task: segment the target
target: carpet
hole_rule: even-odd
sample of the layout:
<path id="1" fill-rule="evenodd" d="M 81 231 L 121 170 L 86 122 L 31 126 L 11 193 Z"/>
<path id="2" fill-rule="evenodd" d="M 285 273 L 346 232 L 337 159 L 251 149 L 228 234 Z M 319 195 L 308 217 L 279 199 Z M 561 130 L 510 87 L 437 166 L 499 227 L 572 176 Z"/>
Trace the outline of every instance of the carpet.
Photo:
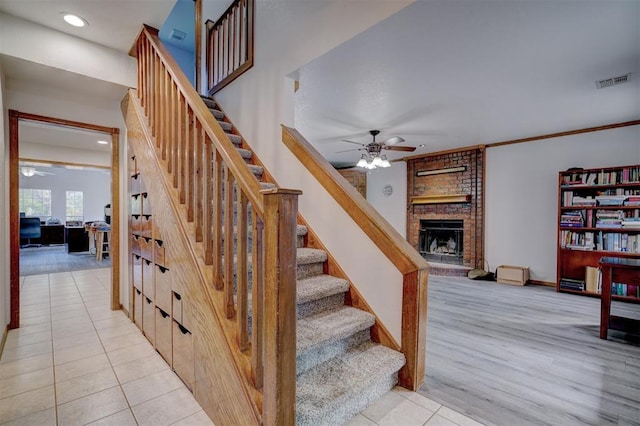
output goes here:
<path id="1" fill-rule="evenodd" d="M 20 276 L 36 275 L 99 268 L 111 268 L 111 258 L 104 259 L 100 262 L 96 261 L 95 255 L 88 252 L 76 253 L 67 253 L 67 249 L 66 245 L 56 245 L 58 246 L 20 248 Z"/>

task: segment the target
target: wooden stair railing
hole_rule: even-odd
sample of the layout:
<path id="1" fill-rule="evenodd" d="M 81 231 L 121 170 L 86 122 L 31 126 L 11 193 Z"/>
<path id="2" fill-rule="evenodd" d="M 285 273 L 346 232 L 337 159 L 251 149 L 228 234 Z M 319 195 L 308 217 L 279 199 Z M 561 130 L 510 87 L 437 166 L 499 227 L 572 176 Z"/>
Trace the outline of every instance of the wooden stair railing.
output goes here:
<path id="1" fill-rule="evenodd" d="M 400 370 L 399 383 L 405 388 L 415 391 L 424 383 L 425 365 L 427 297 L 427 289 L 429 265 L 409 243 L 371 206 L 366 201 L 297 130 L 282 125 L 282 139 L 285 144 L 307 169 L 353 219 L 393 264 L 403 276 L 401 350 L 406 358 L 406 365 Z"/>
<path id="2" fill-rule="evenodd" d="M 199 256 L 202 294 L 191 295 L 205 298 L 213 292 L 212 300 L 222 301 L 211 306 L 221 324 L 234 359 L 264 424 L 295 424 L 296 300 L 296 223 L 298 190 L 280 189 L 263 190 L 207 107 L 158 37 L 157 30 L 144 25 L 134 48 L 138 63 L 138 107 L 146 116 L 158 163 L 163 167 L 167 185 L 176 193 L 174 207 L 186 212 L 185 236 Z M 252 299 L 248 294 L 248 267 L 252 268 Z M 249 299 L 252 304 L 252 328 L 250 337 L 248 321 Z M 247 244 L 247 235 L 251 235 L 252 247 Z M 207 275 L 211 277 L 211 283 L 206 282 Z M 194 392 L 198 398 L 197 384 Z"/>
<path id="3" fill-rule="evenodd" d="M 208 80 L 208 94 L 212 95 L 230 83 L 253 66 L 254 4 L 254 0 L 235 0 L 216 22 L 207 21 L 207 30 L 206 61 Z"/>

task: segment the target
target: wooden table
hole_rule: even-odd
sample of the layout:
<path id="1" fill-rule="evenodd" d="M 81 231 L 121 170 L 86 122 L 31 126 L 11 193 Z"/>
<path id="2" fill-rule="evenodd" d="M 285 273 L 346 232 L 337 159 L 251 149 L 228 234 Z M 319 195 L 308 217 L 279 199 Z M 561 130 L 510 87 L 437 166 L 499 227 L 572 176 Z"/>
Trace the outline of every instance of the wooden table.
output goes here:
<path id="1" fill-rule="evenodd" d="M 631 284 L 640 284 L 640 259 L 609 257 L 602 257 L 599 262 L 602 272 L 601 316 L 600 329 L 600 339 L 606 339 L 608 334 L 609 329 L 619 330 L 635 335 L 640 336 L 640 320 L 616 316 L 610 314 L 611 306 L 611 292 L 612 282 L 625 282 Z"/>

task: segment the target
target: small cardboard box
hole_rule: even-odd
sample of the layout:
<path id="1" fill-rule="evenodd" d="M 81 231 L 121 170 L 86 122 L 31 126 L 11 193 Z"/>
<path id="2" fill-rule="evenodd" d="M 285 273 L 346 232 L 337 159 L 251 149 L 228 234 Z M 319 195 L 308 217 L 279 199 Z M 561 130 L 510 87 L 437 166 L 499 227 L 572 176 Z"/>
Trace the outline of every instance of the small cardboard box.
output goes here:
<path id="1" fill-rule="evenodd" d="M 529 268 L 527 267 L 516 266 L 500 265 L 497 269 L 497 281 L 498 283 L 522 286 L 526 285 L 529 279 Z"/>

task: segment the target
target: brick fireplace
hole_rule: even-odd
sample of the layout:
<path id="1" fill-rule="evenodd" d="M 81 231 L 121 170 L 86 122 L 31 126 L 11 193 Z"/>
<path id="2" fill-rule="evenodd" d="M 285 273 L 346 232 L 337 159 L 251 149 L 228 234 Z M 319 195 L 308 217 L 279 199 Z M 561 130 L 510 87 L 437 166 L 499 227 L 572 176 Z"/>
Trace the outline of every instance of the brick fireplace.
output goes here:
<path id="1" fill-rule="evenodd" d="M 430 262 L 446 263 L 465 266 L 471 268 L 482 267 L 484 242 L 483 225 L 483 207 L 484 148 L 436 154 L 407 160 L 408 203 L 407 210 L 407 231 L 408 241 Z"/>

